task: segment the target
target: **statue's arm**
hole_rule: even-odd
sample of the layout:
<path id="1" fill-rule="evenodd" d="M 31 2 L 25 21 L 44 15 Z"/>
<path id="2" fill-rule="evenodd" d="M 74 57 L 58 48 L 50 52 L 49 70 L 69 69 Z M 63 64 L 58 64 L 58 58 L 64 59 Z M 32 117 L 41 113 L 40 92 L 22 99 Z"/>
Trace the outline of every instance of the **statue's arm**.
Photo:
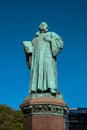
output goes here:
<path id="1" fill-rule="evenodd" d="M 57 56 L 55 55 L 59 54 L 59 52 L 63 49 L 64 43 L 61 37 L 57 34 L 53 32 L 51 34 L 51 44 L 52 52 L 53 56 Z"/>
<path id="2" fill-rule="evenodd" d="M 56 42 L 57 42 L 59 48 L 62 49 L 64 45 L 64 43 L 62 39 L 59 35 L 54 32 L 52 32 L 51 35 L 51 40 L 55 41 Z"/>

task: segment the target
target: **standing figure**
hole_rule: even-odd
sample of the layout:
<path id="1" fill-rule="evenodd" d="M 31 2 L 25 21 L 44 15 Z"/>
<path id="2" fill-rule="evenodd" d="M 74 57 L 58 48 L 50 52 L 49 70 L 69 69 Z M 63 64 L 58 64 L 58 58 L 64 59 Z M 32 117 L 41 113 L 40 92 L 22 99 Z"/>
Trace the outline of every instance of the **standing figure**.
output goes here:
<path id="1" fill-rule="evenodd" d="M 23 43 L 26 56 L 26 60 L 29 68 L 31 69 L 30 80 L 29 93 L 38 93 L 42 92 L 57 93 L 57 64 L 56 57 L 62 49 L 63 47 L 63 42 L 61 37 L 54 32 L 48 32 L 48 27 L 47 23 L 43 22 L 42 22 L 39 27 L 39 31 L 37 32 L 35 37 L 34 37 L 32 41 L 24 41 Z"/>

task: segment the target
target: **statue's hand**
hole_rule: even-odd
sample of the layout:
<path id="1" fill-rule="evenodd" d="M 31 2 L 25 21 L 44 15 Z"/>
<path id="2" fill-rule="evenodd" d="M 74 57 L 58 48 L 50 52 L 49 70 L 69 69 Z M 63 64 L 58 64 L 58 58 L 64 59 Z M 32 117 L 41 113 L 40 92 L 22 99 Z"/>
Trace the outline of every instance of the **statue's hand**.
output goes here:
<path id="1" fill-rule="evenodd" d="M 43 38 L 46 42 L 50 42 L 51 40 L 50 36 L 48 35 L 46 36 L 43 37 Z"/>

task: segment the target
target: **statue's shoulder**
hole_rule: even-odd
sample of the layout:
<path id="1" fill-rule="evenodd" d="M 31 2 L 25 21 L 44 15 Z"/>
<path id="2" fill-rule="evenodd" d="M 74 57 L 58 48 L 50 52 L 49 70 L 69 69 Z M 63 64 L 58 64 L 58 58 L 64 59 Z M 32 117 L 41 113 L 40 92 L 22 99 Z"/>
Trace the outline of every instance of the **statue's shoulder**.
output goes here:
<path id="1" fill-rule="evenodd" d="M 39 36 L 40 34 L 39 30 L 38 32 L 35 33 L 35 38 Z"/>
<path id="2" fill-rule="evenodd" d="M 47 32 L 47 35 L 51 37 L 49 38 L 59 38 L 60 37 L 57 33 L 53 32 Z"/>
<path id="3" fill-rule="evenodd" d="M 32 46 L 34 44 L 37 38 L 38 36 L 39 38 L 39 32 L 40 31 L 36 32 L 34 38 L 32 40 Z"/>
<path id="4" fill-rule="evenodd" d="M 54 38 L 59 38 L 60 37 L 57 33 L 53 32 L 51 32 L 51 37 Z"/>

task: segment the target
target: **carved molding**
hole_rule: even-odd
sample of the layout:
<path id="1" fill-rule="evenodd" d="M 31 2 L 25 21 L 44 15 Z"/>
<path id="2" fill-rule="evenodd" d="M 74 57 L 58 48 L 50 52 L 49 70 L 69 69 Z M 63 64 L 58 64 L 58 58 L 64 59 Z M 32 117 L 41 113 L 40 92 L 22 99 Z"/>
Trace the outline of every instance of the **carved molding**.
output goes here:
<path id="1" fill-rule="evenodd" d="M 37 115 L 44 114 L 48 114 L 57 115 L 64 116 L 68 111 L 68 110 L 67 106 L 62 106 L 50 104 L 34 104 L 36 105 L 32 104 L 34 105 L 27 105 L 21 108 L 23 113 L 24 113 L 25 117 L 28 113 L 28 115 L 33 114 L 39 114 Z"/>

